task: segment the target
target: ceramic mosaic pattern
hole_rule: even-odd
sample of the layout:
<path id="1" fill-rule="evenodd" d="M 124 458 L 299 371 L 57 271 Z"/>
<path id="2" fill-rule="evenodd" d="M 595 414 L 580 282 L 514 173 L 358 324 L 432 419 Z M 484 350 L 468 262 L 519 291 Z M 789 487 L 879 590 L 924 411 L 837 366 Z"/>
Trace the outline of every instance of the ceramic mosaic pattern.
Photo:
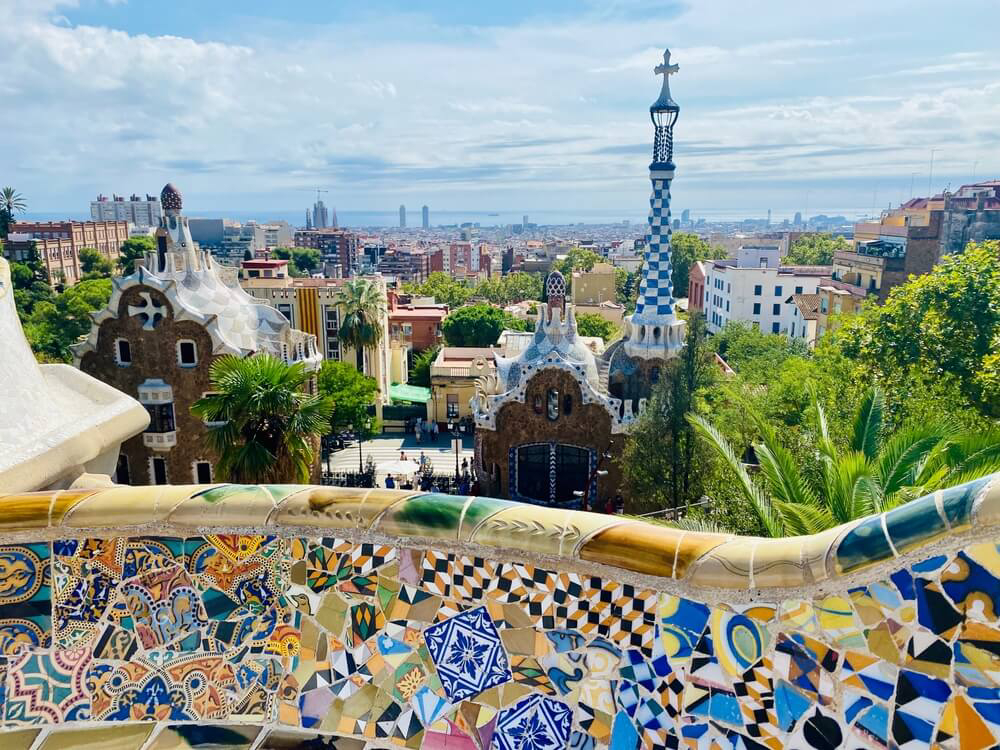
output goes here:
<path id="1" fill-rule="evenodd" d="M 634 576 L 598 575 L 568 561 L 598 554 L 617 520 L 568 512 L 553 542 L 549 520 L 540 510 L 492 500 L 377 492 L 352 507 L 350 524 L 365 519 L 439 540 L 428 549 L 391 541 L 362 541 L 334 528 L 329 535 L 247 534 L 207 533 L 209 514 L 289 513 L 285 532 L 295 527 L 289 502 L 303 495 L 314 528 L 332 496 L 312 488 L 220 488 L 160 496 L 150 509 L 169 506 L 171 531 L 196 525 L 175 514 L 200 506 L 199 533 L 121 537 L 67 534 L 51 542 L 0 545 L 0 610 L 3 746 L 71 747 L 86 740 L 111 748 L 245 747 L 428 748 L 436 750 L 578 750 L 658 748 L 723 749 L 990 748 L 1000 744 L 1000 544 L 976 538 L 937 554 L 918 555 L 866 580 L 844 578 L 841 571 L 859 563 L 860 544 L 849 529 L 831 537 L 835 574 L 811 595 L 769 596 L 765 587 L 750 604 L 713 604 L 680 594 L 667 575 L 649 587 L 622 582 Z M 966 534 L 977 497 L 979 522 L 995 524 L 997 498 L 984 482 L 934 497 L 923 505 L 935 513 L 920 524 L 929 538 L 940 538 L 931 518 L 947 519 L 951 534 Z M 683 567 L 689 581 L 710 568 L 720 587 L 740 564 L 741 554 L 719 555 L 729 540 L 695 535 L 694 558 Z M 516 522 L 529 525 L 505 543 L 523 548 L 518 556 L 460 553 L 445 540 L 492 535 Z M 916 539 L 909 510 L 881 523 L 896 553 Z M 527 553 L 545 543 L 562 546 L 567 565 L 533 565 Z M 101 491 L 62 512 L 62 532 Z M 765 556 L 771 542 L 753 542 L 762 556 L 761 576 L 779 562 Z M 640 532 L 668 534 L 639 524 L 631 528 L 635 549 L 644 547 Z M 794 570 L 807 568 L 808 544 L 799 541 Z M 673 544 L 671 570 L 678 571 L 683 544 Z M 630 561 L 632 568 L 651 565 L 648 556 Z"/>

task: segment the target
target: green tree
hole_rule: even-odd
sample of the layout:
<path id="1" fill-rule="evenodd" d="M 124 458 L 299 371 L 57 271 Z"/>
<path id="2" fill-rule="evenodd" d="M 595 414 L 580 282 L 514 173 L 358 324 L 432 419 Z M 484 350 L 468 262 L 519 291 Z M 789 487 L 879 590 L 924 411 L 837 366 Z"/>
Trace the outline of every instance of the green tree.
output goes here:
<path id="1" fill-rule="evenodd" d="M 730 321 L 712 339 L 712 344 L 715 350 L 731 367 L 740 372 L 744 380 L 755 383 L 762 384 L 770 381 L 783 362 L 790 357 L 806 355 L 807 348 L 802 341 L 779 334 L 765 333 L 747 323 L 736 321 Z"/>
<path id="2" fill-rule="evenodd" d="M 780 437 L 782 431 L 753 409 L 746 412 L 761 438 L 752 445 L 760 467 L 760 481 L 754 480 L 732 444 L 705 418 L 697 414 L 689 417 L 693 426 L 735 478 L 745 501 L 755 512 L 767 534 L 772 537 L 817 533 L 845 522 L 888 510 L 923 494 L 986 475 L 1000 469 L 1000 429 L 967 433 L 944 420 L 919 422 L 890 434 L 883 426 L 884 400 L 881 391 L 874 387 L 858 404 L 846 450 L 841 450 L 830 435 L 824 410 L 818 401 L 814 402 L 816 466 L 802 466 Z"/>
<path id="3" fill-rule="evenodd" d="M 447 316 L 442 325 L 443 333 L 449 345 L 465 347 L 488 347 L 496 344 L 500 334 L 505 329 L 520 331 L 527 330 L 526 323 L 515 318 L 501 309 L 487 304 L 478 304 L 460 308 Z"/>
<path id="4" fill-rule="evenodd" d="M 573 271 L 590 271 L 598 263 L 604 262 L 604 258 L 595 252 L 587 248 L 574 247 L 569 250 L 564 258 L 553 264 L 553 268 L 563 274 L 569 282 Z"/>
<path id="5" fill-rule="evenodd" d="M 107 278 L 111 276 L 114 267 L 110 260 L 94 248 L 86 247 L 79 250 L 79 258 L 81 270 L 84 274 L 83 279 Z"/>
<path id="6" fill-rule="evenodd" d="M 27 207 L 24 197 L 12 187 L 6 186 L 0 189 L 0 238 L 6 238 L 9 232 L 10 225 L 14 223 L 15 219 L 15 215 L 19 212 L 23 213 Z"/>
<path id="7" fill-rule="evenodd" d="M 352 279 L 338 289 L 337 302 L 341 309 L 342 317 L 339 338 L 356 350 L 357 371 L 364 374 L 364 356 L 365 350 L 376 348 L 384 334 L 383 319 L 386 314 L 386 299 L 377 285 L 366 279 Z"/>
<path id="8" fill-rule="evenodd" d="M 71 345 L 90 331 L 92 321 L 91 313 L 104 308 L 111 296 L 111 280 L 106 278 L 80 281 L 56 296 L 38 300 L 24 323 L 25 334 L 34 351 L 45 356 L 47 360 L 67 362 L 72 358 Z"/>
<path id="9" fill-rule="evenodd" d="M 275 483 L 308 482 L 316 459 L 313 443 L 328 430 L 333 405 L 327 396 L 307 393 L 304 388 L 312 376 L 302 363 L 288 364 L 268 354 L 259 354 L 245 358 L 227 355 L 213 362 L 210 373 L 213 392 L 196 401 L 191 407 L 192 413 L 203 421 L 221 423 L 207 431 L 206 442 L 221 456 L 217 469 L 219 476 L 226 481 L 241 483 Z"/>
<path id="10" fill-rule="evenodd" d="M 493 277 L 482 282 L 474 289 L 473 296 L 483 299 L 493 304 L 504 306 L 525 300 L 540 300 L 542 295 L 542 274 L 522 272 L 516 272 L 503 276 Z"/>
<path id="11" fill-rule="evenodd" d="M 727 254 L 724 248 L 711 245 L 696 234 L 688 232 L 674 232 L 671 236 L 671 259 L 673 292 L 675 297 L 686 297 L 688 293 L 691 266 L 697 261 L 704 260 L 725 258 Z"/>
<path id="12" fill-rule="evenodd" d="M 922 377 L 953 376 L 967 404 L 989 417 L 1000 417 L 1000 395 L 997 351 L 1000 344 L 1000 241 L 990 241 L 979 244 L 970 243 L 963 253 L 948 256 L 929 274 L 911 278 L 908 282 L 893 289 L 883 306 L 866 306 L 859 315 L 845 317 L 841 326 L 829 334 L 846 355 L 862 370 L 896 392 Z"/>
<path id="13" fill-rule="evenodd" d="M 433 272 L 428 276 L 427 280 L 420 284 L 411 283 L 404 283 L 403 290 L 407 294 L 433 297 L 438 304 L 445 304 L 454 310 L 466 303 L 473 291 L 469 286 L 452 278 L 444 272 Z"/>
<path id="14" fill-rule="evenodd" d="M 414 385 L 425 387 L 431 387 L 431 377 L 430 373 L 431 367 L 436 358 L 440 348 L 436 346 L 418 353 L 414 356 L 409 375 L 409 382 Z"/>
<path id="15" fill-rule="evenodd" d="M 10 269 L 15 301 L 22 324 L 26 323 L 36 304 L 43 301 L 50 301 L 54 300 L 54 294 L 49 282 L 49 278 L 45 267 L 39 258 L 33 245 L 29 252 L 28 257 L 21 261 L 11 261 Z"/>
<path id="16" fill-rule="evenodd" d="M 373 408 L 378 390 L 378 384 L 374 378 L 364 375 L 349 364 L 333 360 L 324 360 L 318 375 L 317 385 L 319 393 L 328 398 L 333 405 L 330 417 L 330 429 L 334 434 L 351 429 L 362 429 L 370 423 L 374 415 Z"/>
<path id="17" fill-rule="evenodd" d="M 131 237 L 124 242 L 119 250 L 120 255 L 117 262 L 122 274 L 127 276 L 135 272 L 135 262 L 144 258 L 147 253 L 152 253 L 157 249 L 153 236 L 145 235 L 147 236 Z"/>
<path id="18" fill-rule="evenodd" d="M 711 457 L 697 438 L 686 418 L 688 414 L 697 410 L 700 393 L 715 381 L 715 371 L 711 349 L 707 346 L 704 319 L 699 315 L 694 315 L 688 325 L 685 346 L 680 356 L 671 362 L 654 387 L 646 408 L 626 438 L 623 452 L 619 461 L 631 510 L 642 511 L 684 507 L 700 498 L 713 469 Z"/>
<path id="19" fill-rule="evenodd" d="M 799 237 L 791 246 L 784 262 L 789 265 L 831 265 L 833 261 L 833 256 L 836 251 L 843 251 L 850 250 L 851 246 L 843 236 L 835 236 L 829 233 L 810 233 Z"/>
<path id="20" fill-rule="evenodd" d="M 305 275 L 310 275 L 318 270 L 321 264 L 321 256 L 318 250 L 307 248 L 294 248 L 292 254 L 292 260 L 297 269 Z"/>
<path id="21" fill-rule="evenodd" d="M 607 343 L 619 337 L 621 332 L 615 324 L 607 320 L 600 315 L 595 313 L 584 313 L 576 315 L 577 327 L 578 333 L 583 336 L 600 337 Z"/>

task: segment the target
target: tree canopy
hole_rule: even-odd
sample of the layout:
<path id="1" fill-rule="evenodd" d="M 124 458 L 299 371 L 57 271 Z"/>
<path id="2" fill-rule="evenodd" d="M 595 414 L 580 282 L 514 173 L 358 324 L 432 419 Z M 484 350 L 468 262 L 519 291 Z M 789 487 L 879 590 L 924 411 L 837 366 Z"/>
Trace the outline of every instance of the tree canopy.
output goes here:
<path id="1" fill-rule="evenodd" d="M 711 245 L 696 234 L 688 232 L 674 232 L 671 236 L 671 259 L 673 292 L 675 297 L 686 297 L 688 293 L 691 266 L 697 261 L 704 260 L 725 258 L 727 254 L 724 248 Z M 639 286 L 637 281 L 634 286 Z"/>
<path id="2" fill-rule="evenodd" d="M 810 233 L 800 237 L 792 244 L 783 263 L 790 265 L 831 265 L 833 261 L 833 256 L 836 251 L 843 251 L 852 249 L 850 243 L 842 236 L 835 236 L 829 233 Z"/>
<path id="3" fill-rule="evenodd" d="M 479 283 L 472 293 L 474 297 L 483 299 L 494 304 L 504 306 L 525 300 L 540 300 L 542 295 L 543 276 L 538 273 L 516 272 L 503 276 L 494 276 Z"/>
<path id="4" fill-rule="evenodd" d="M 89 332 L 92 321 L 90 314 L 105 307 L 110 297 L 112 288 L 110 278 L 84 280 L 67 288 L 60 294 L 36 302 L 31 312 L 23 322 L 26 336 L 34 351 L 51 361 L 69 362 L 73 356 L 69 346 Z"/>
<path id="5" fill-rule="evenodd" d="M 94 248 L 89 247 L 85 247 L 80 250 L 78 255 L 84 279 L 106 278 L 110 277 L 114 269 L 114 267 L 110 260 Z"/>
<path id="6" fill-rule="evenodd" d="M 146 235 L 147 236 L 132 237 L 126 240 L 122 245 L 119 251 L 120 255 L 117 262 L 122 274 L 127 276 L 134 272 L 136 260 L 144 258 L 147 253 L 155 251 L 156 245 L 152 236 Z"/>
<path id="7" fill-rule="evenodd" d="M 603 339 L 605 343 L 609 343 L 619 337 L 621 332 L 617 326 L 600 315 L 595 313 L 581 313 L 576 316 L 578 333 L 582 336 L 599 337 Z"/>
<path id="8" fill-rule="evenodd" d="M 318 392 L 330 400 L 333 406 L 330 416 L 330 431 L 336 433 L 351 429 L 364 431 L 370 424 L 374 417 L 373 407 L 378 390 L 377 381 L 373 378 L 359 373 L 357 369 L 349 364 L 334 360 L 325 360 L 322 364 L 317 380 Z"/>
<path id="9" fill-rule="evenodd" d="M 466 284 L 455 280 L 449 274 L 439 271 L 431 273 L 425 281 L 419 284 L 411 282 L 403 283 L 403 291 L 408 294 L 433 297 L 438 304 L 445 304 L 454 309 L 464 304 L 473 294 L 472 288 Z"/>
<path id="10" fill-rule="evenodd" d="M 277 247 L 271 253 L 274 258 L 289 261 L 289 275 L 296 277 L 306 277 L 314 273 L 320 268 L 322 261 L 320 252 L 315 249 L 294 247 L 290 248 L 284 247 Z"/>
<path id="11" fill-rule="evenodd" d="M 413 385 L 430 388 L 431 384 L 431 376 L 430 371 L 440 349 L 437 345 L 417 353 L 413 357 L 412 365 L 409 372 L 409 383 Z"/>
<path id="12" fill-rule="evenodd" d="M 588 248 L 574 247 L 569 250 L 564 258 L 553 264 L 553 268 L 563 274 L 569 282 L 573 271 L 591 271 L 596 264 L 606 261 L 603 257 Z"/>
<path id="13" fill-rule="evenodd" d="M 527 330 L 527 324 L 499 308 L 484 303 L 460 308 L 447 316 L 442 325 L 443 334 L 449 345 L 464 347 L 488 347 L 496 344 L 500 334 L 505 329 L 520 331 Z"/>

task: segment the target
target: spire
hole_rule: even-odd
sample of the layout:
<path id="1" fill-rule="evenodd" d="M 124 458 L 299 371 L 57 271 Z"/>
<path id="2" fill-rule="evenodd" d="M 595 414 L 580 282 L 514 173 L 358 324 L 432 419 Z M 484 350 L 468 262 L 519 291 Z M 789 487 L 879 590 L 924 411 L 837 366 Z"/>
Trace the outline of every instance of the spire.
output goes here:
<path id="1" fill-rule="evenodd" d="M 650 171 L 652 187 L 644 268 L 635 312 L 626 319 L 625 351 L 631 357 L 667 359 L 675 356 L 683 344 L 685 323 L 676 318 L 671 276 L 670 247 L 671 224 L 670 207 L 670 186 L 674 175 L 673 150 L 673 130 L 680 108 L 672 98 L 669 87 L 669 76 L 678 72 L 679 66 L 670 63 L 670 51 L 665 50 L 662 64 L 654 67 L 654 74 L 664 76 L 660 95 L 650 108 L 650 116 L 654 126 L 653 155 Z"/>

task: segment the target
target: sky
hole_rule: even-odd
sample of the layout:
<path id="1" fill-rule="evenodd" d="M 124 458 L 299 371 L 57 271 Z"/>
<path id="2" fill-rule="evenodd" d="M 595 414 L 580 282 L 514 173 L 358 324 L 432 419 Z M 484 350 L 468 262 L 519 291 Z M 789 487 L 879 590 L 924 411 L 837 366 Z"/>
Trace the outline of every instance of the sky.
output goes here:
<path id="1" fill-rule="evenodd" d="M 614 211 L 643 214 L 648 203 L 651 130 L 648 108 L 660 91 L 653 69 L 668 45 L 679 68 L 670 86 L 681 110 L 675 133 L 674 208 L 760 215 L 767 211 L 877 209 L 927 192 L 934 150 L 932 191 L 1000 175 L 1000 61 L 994 49 L 1000 1 L 964 0 L 961 13 L 945 11 L 938 0 L 839 0 L 830 4 L 792 0 L 507 0 L 503 2 L 368 0 L 210 0 L 0 0 L 0 184 L 17 187 L 33 212 L 84 211 L 97 193 L 157 192 L 169 180 L 182 189 L 187 210 L 290 210 L 310 206 L 318 187 L 339 211 L 430 207 L 443 210 Z"/>

